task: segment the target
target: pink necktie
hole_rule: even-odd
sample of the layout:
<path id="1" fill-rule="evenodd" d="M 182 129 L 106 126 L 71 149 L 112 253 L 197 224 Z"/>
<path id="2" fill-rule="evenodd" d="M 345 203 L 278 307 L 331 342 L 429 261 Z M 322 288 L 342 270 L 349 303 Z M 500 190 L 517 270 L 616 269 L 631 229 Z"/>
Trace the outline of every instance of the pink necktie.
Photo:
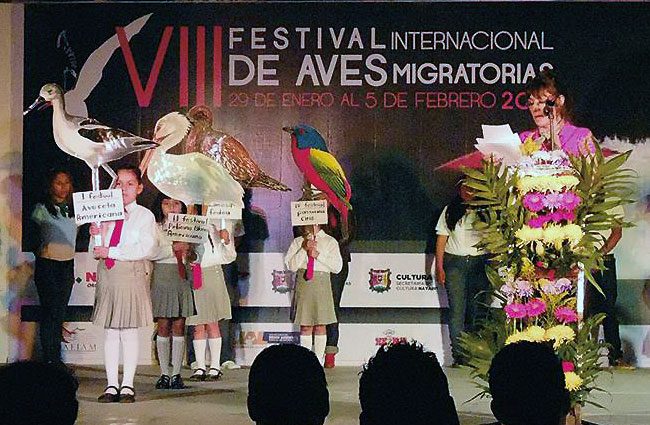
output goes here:
<path id="1" fill-rule="evenodd" d="M 118 220 L 115 222 L 115 226 L 113 230 L 109 244 L 109 247 L 116 247 L 119 243 L 122 231 L 124 220 Z M 111 269 L 115 264 L 115 260 L 111 258 L 105 258 L 105 264 L 107 269 Z"/>

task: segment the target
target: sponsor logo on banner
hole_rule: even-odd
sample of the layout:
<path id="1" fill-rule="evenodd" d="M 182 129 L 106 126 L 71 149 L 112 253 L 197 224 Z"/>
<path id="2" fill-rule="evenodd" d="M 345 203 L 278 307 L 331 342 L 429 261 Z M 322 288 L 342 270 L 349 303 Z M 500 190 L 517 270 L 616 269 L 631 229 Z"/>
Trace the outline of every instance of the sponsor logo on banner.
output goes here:
<path id="1" fill-rule="evenodd" d="M 300 341 L 300 332 L 286 331 L 265 331 L 250 330 L 246 331 L 241 331 L 236 339 L 237 343 L 236 348 L 245 348 L 266 346 L 269 344 L 282 344 L 289 343 L 298 344 Z"/>
<path id="2" fill-rule="evenodd" d="M 95 335 L 87 331 L 87 328 L 69 324 L 63 327 L 63 338 L 62 351 L 73 352 L 93 353 L 97 351 L 97 344 L 95 340 Z"/>
<path id="3" fill-rule="evenodd" d="M 74 283 L 82 285 L 89 288 L 96 286 L 97 278 L 97 273 L 94 271 L 81 271 L 83 274 L 76 277 Z"/>
<path id="4" fill-rule="evenodd" d="M 407 343 L 408 342 L 408 338 L 404 336 L 397 335 L 395 330 L 389 328 L 384 331 L 381 335 L 375 338 L 375 346 L 391 345 Z"/>
<path id="5" fill-rule="evenodd" d="M 389 269 L 373 269 L 371 268 L 369 272 L 370 277 L 369 284 L 369 289 L 375 292 L 382 293 L 390 290 L 391 284 L 390 276 L 392 271 Z"/>
<path id="6" fill-rule="evenodd" d="M 294 279 L 294 275 L 292 272 L 285 270 L 279 270 L 273 269 L 272 276 L 272 290 L 277 293 L 284 294 L 290 292 L 294 288 L 295 284 Z"/>

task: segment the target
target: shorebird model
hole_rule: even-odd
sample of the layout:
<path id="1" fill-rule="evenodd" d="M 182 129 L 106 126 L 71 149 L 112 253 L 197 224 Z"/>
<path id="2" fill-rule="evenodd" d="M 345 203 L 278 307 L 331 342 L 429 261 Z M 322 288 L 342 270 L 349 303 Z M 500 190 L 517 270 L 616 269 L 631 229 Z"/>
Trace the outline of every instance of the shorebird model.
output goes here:
<path id="1" fill-rule="evenodd" d="M 154 148 L 159 146 L 152 141 L 130 133 L 121 129 L 109 127 L 91 118 L 72 116 L 66 112 L 62 88 L 55 84 L 46 84 L 42 88 L 37 99 L 24 111 L 23 115 L 27 115 L 30 111 L 50 104 L 53 108 L 53 131 L 54 139 L 58 147 L 68 154 L 84 161 L 92 170 L 92 186 L 94 191 L 99 190 L 99 167 L 103 168 L 112 178 L 111 189 L 115 184 L 117 176 L 108 163 L 119 159 L 131 153 Z"/>
<path id="2" fill-rule="evenodd" d="M 199 152 L 176 155 L 166 153 L 169 149 L 183 141 L 191 129 L 192 125 L 188 118 L 179 112 L 172 112 L 159 119 L 155 126 L 154 141 L 160 145 L 157 149 L 146 152 L 140 168 L 146 171 L 150 181 L 162 192 L 171 198 L 180 200 L 187 205 L 198 204 L 209 204 L 219 201 L 230 201 L 243 208 L 243 190 L 240 184 L 232 178 L 226 169 L 218 162 Z"/>

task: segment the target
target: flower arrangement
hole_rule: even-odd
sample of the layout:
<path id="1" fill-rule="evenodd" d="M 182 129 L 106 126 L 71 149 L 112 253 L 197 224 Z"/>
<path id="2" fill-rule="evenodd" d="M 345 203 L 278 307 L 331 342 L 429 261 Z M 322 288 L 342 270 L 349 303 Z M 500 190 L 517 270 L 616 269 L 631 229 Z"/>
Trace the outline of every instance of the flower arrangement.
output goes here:
<path id="1" fill-rule="evenodd" d="M 585 283 L 596 285 L 591 271 L 603 268 L 602 256 L 597 247 L 603 241 L 597 230 L 630 225 L 609 212 L 613 207 L 631 202 L 633 176 L 630 171 L 621 168 L 629 156 L 629 152 L 606 159 L 597 145 L 595 153 L 580 157 L 569 157 L 562 151 L 546 152 L 535 150 L 533 140 L 522 143 L 522 152 L 529 155 L 517 166 L 505 170 L 491 159 L 485 160 L 481 170 L 466 169 L 465 184 L 474 190 L 474 199 L 469 203 L 482 209 L 474 228 L 481 231 L 482 239 L 479 246 L 491 256 L 491 263 L 485 268 L 496 297 L 502 301 L 502 309 L 496 311 L 477 334 L 462 334 L 459 342 L 483 396 L 488 396 L 487 373 L 493 355 L 505 345 L 524 340 L 551 344 L 563 362 L 566 385 L 571 395 L 572 407 L 584 405 L 600 371 L 598 364 L 599 352 L 603 346 L 591 335 L 605 317 L 601 313 L 582 321 L 577 297 L 579 268 L 583 270 Z"/>

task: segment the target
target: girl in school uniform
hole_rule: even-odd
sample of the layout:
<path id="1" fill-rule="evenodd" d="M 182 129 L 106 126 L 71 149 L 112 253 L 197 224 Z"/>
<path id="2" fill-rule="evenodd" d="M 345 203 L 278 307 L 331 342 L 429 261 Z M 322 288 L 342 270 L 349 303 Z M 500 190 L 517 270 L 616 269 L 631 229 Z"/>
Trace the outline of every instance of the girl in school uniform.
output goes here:
<path id="1" fill-rule="evenodd" d="M 210 234 L 209 241 L 197 247 L 198 260 L 201 266 L 201 285 L 194 284 L 194 296 L 197 314 L 187 319 L 187 324 L 193 326 L 193 345 L 196 362 L 196 368 L 190 378 L 191 381 L 218 380 L 222 375 L 220 364 L 222 341 L 219 325 L 220 320 L 231 319 L 231 311 L 230 300 L 225 283 L 222 265 L 230 263 L 235 260 L 237 254 L 235 249 L 234 242 L 231 238 L 233 224 L 231 220 L 226 220 L 226 228 L 218 231 L 213 225 Z M 209 348 L 210 354 L 210 367 L 206 367 L 206 352 Z"/>
<path id="2" fill-rule="evenodd" d="M 137 204 L 136 199 L 143 190 L 141 174 L 137 167 L 125 167 L 118 170 L 117 188 L 121 189 L 126 213 L 125 219 L 102 224 L 105 229 L 91 225 L 91 235 L 105 234 L 109 246 L 94 246 L 94 238 L 91 238 L 91 247 L 95 257 L 100 260 L 98 264 L 96 292 L 92 322 L 105 328 L 105 340 L 104 344 L 105 366 L 108 384 L 98 401 L 103 403 L 112 402 L 130 403 L 135 401 L 135 392 L 133 382 L 137 366 L 139 349 L 138 328 L 151 325 L 153 320 L 149 287 L 151 267 L 150 259 L 155 255 L 157 230 L 154 216 L 151 211 Z M 120 352 L 120 342 L 122 346 L 123 366 L 123 379 L 120 387 L 118 372 Z"/>
<path id="3" fill-rule="evenodd" d="M 41 306 L 40 337 L 44 361 L 50 363 L 61 363 L 61 340 L 63 324 L 74 281 L 74 260 L 77 229 L 72 208 L 71 195 L 73 191 L 72 180 L 69 172 L 62 170 L 54 170 L 48 175 L 47 193 L 42 202 L 36 205 L 31 216 L 32 222 L 38 227 L 39 245 L 36 255 L 34 279 Z"/>
<path id="4" fill-rule="evenodd" d="M 155 386 L 158 389 L 183 389 L 185 386 L 180 374 L 184 353 L 184 332 L 186 318 L 195 314 L 195 310 L 191 284 L 187 272 L 184 268 L 182 277 L 178 261 L 192 261 L 193 250 L 190 249 L 190 244 L 183 242 L 170 242 L 164 235 L 164 227 L 170 213 L 185 213 L 186 209 L 182 202 L 162 195 L 155 204 L 154 213 L 157 220 L 157 251 L 154 257 L 151 292 L 153 315 L 157 324 L 156 347 L 161 370 L 161 375 Z M 171 343 L 171 374 L 169 369 L 170 357 L 170 341 Z"/>
<path id="5" fill-rule="evenodd" d="M 337 322 L 334 306 L 330 275 L 338 273 L 342 270 L 342 259 L 338 242 L 332 237 L 328 235 L 318 226 L 304 226 L 303 231 L 304 236 L 300 236 L 294 239 L 285 256 L 285 263 L 288 269 L 296 273 L 295 305 L 296 309 L 294 323 L 299 324 L 301 334 L 300 341 L 301 345 L 313 351 L 323 365 L 327 337 L 326 332 L 326 325 Z M 309 256 L 314 258 L 314 274 L 310 280 L 306 280 L 305 275 Z"/>

